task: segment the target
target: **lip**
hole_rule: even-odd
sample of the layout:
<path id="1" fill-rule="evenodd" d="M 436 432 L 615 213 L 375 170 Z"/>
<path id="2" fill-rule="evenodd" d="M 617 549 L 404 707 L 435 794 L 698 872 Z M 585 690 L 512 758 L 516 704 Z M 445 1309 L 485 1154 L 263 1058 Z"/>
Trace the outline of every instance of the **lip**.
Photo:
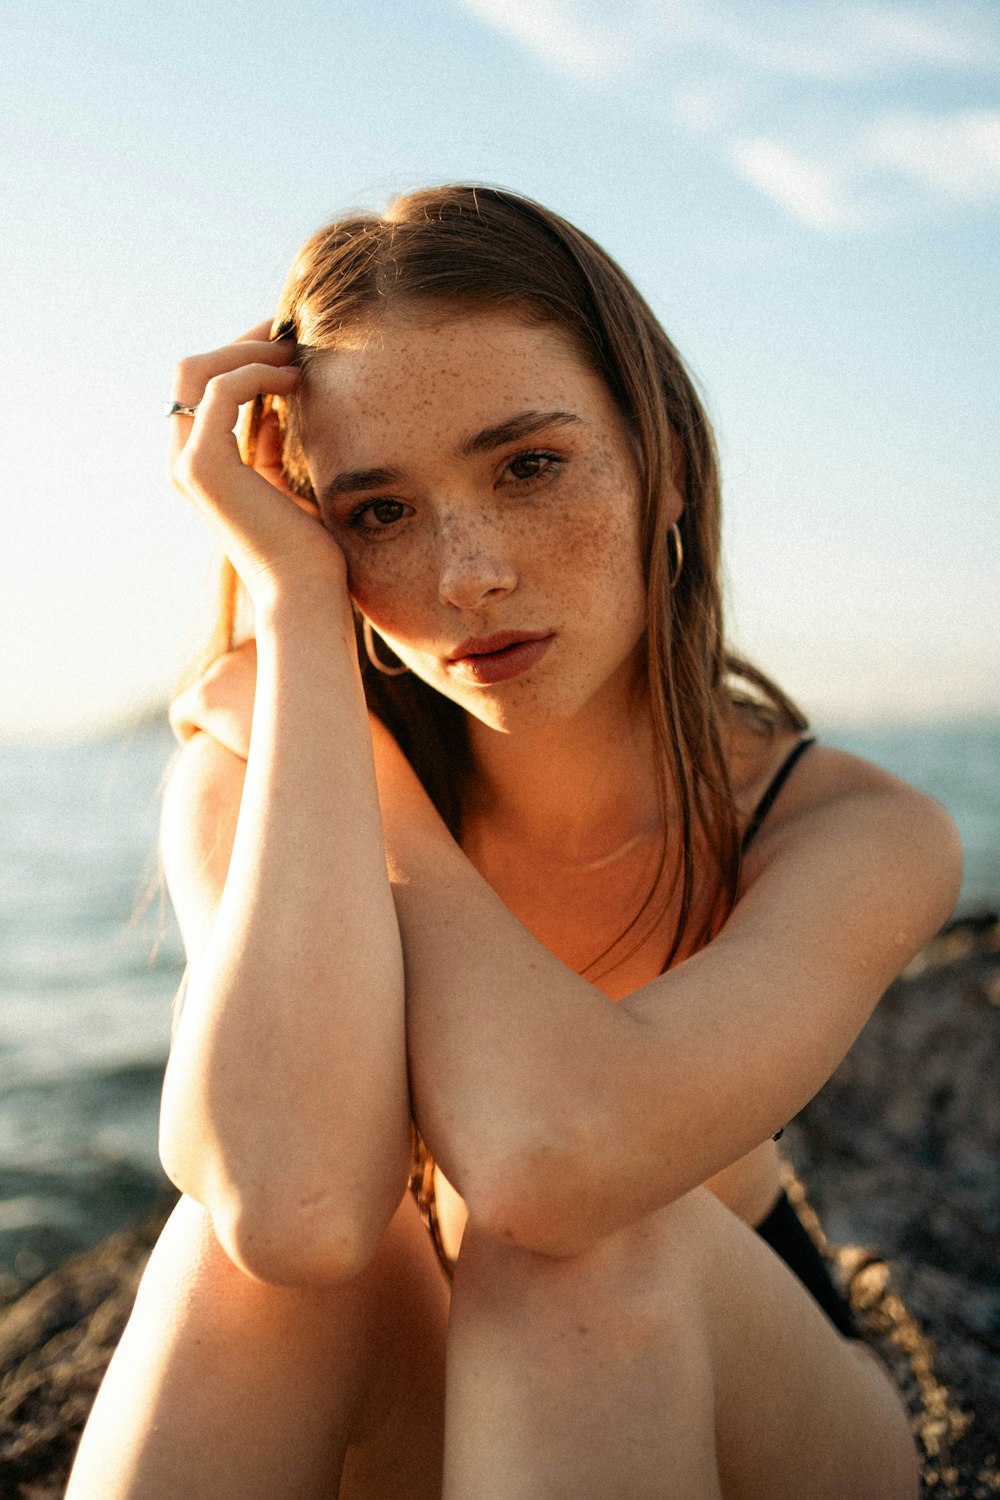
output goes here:
<path id="1" fill-rule="evenodd" d="M 485 685 L 508 680 L 521 675 L 537 664 L 547 652 L 554 638 L 554 633 L 541 633 L 506 631 L 483 637 L 466 639 L 447 660 L 448 667 L 459 676 L 474 683 Z"/>

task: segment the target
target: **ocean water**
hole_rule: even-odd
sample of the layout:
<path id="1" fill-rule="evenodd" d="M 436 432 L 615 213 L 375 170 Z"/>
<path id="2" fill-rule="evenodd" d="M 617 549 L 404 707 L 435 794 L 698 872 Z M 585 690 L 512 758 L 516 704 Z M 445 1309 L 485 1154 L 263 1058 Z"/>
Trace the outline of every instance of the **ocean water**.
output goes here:
<path id="1" fill-rule="evenodd" d="M 157 944 L 160 902 L 145 895 L 155 874 L 158 786 L 173 748 L 170 734 L 158 728 L 115 741 L 38 749 L 0 747 L 0 1296 L 46 1271 L 70 1253 L 128 1222 L 151 1205 L 163 1183 L 156 1153 L 157 1099 L 169 1037 L 170 1003 L 181 974 L 183 950 L 171 915 Z"/>
<path id="2" fill-rule="evenodd" d="M 167 730 L 156 727 L 95 744 L 38 748 L 0 747 L 0 1302 L 79 1249 L 146 1212 L 165 1185 L 155 1152 L 158 1096 L 169 1035 L 171 1002 L 182 974 L 182 947 L 169 907 L 154 891 L 158 788 L 174 748 Z M 864 755 L 936 796 L 955 817 L 966 849 L 966 874 L 957 914 L 1000 910 L 1000 720 L 944 726 L 821 731 L 826 741 Z"/>

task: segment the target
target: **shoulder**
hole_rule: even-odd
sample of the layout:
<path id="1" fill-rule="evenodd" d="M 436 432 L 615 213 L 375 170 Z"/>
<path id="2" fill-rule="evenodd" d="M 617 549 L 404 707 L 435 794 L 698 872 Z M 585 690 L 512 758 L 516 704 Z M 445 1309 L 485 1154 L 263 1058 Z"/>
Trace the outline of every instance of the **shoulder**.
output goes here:
<path id="1" fill-rule="evenodd" d="M 219 658 L 192 684 L 174 700 L 169 709 L 169 720 L 175 736 L 185 746 L 200 732 L 206 733 L 226 749 L 246 761 L 249 748 L 257 668 L 256 642 L 251 639 Z"/>
<path id="2" fill-rule="evenodd" d="M 257 678 L 257 648 L 255 639 L 251 638 L 219 658 L 175 698 L 168 709 L 168 719 L 176 738 L 183 748 L 192 743 L 199 734 L 208 736 L 219 745 L 245 762 L 248 758 Z M 395 740 L 376 714 L 370 712 L 369 717 L 377 757 L 391 758 L 400 754 Z"/>
<path id="3" fill-rule="evenodd" d="M 745 828 L 766 797 L 769 807 L 745 862 L 748 875 L 767 863 L 777 849 L 810 825 L 812 817 L 822 814 L 824 822 L 852 821 L 867 814 L 924 830 L 943 840 L 960 859 L 960 848 L 951 818 L 939 803 L 874 763 L 824 744 L 821 739 L 781 730 L 766 735 L 744 725 L 734 732 L 729 747 L 729 765 L 739 825 Z M 794 763 L 787 777 L 781 775 L 790 758 Z M 781 784 L 777 795 L 770 799 L 776 780 Z M 805 737 L 807 744 L 796 754 Z"/>
<path id="4" fill-rule="evenodd" d="M 954 825 L 946 810 L 932 798 L 874 764 L 817 742 L 800 756 L 746 856 L 741 874 L 739 909 L 765 923 L 777 913 L 800 912 L 818 926 L 830 923 L 842 939 L 846 927 L 862 947 L 885 936 L 891 949 L 910 949 L 902 959 L 902 964 L 948 919 L 957 897 L 962 868 L 961 848 Z M 770 758 L 771 776 L 788 750 L 777 744 Z M 759 795 L 768 781 L 766 773 L 747 791 Z"/>
<path id="5" fill-rule="evenodd" d="M 175 758 L 164 791 L 160 829 L 160 850 L 164 871 L 190 959 L 205 939 L 226 878 L 242 797 L 256 677 L 256 649 L 251 641 L 215 661 L 170 707 L 168 719 L 182 747 Z"/>
<path id="6" fill-rule="evenodd" d="M 850 823 L 867 818 L 925 830 L 928 835 L 945 839 L 957 852 L 959 848 L 951 817 L 937 801 L 875 764 L 817 741 L 810 744 L 799 757 L 762 825 L 747 863 L 749 867 L 766 864 L 776 850 L 820 818 L 825 823 Z M 800 737 L 783 735 L 765 752 L 751 779 L 744 781 L 736 797 L 742 811 L 747 817 Z"/>
<path id="7" fill-rule="evenodd" d="M 218 658 L 201 676 L 174 700 L 169 709 L 169 722 L 182 748 L 174 760 L 165 788 L 161 821 L 161 852 L 167 876 L 176 900 L 177 880 L 187 880 L 192 872 L 210 871 L 213 879 L 225 871 L 241 799 L 249 745 L 256 678 L 256 645 L 252 640 Z"/>

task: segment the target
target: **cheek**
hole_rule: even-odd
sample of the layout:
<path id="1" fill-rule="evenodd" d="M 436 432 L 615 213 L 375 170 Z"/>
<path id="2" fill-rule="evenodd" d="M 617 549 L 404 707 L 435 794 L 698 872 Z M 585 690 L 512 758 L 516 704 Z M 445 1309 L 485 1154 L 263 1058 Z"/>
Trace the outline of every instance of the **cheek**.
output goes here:
<path id="1" fill-rule="evenodd" d="M 378 626 L 390 631 L 403 620 L 413 619 L 427 595 L 431 572 L 430 561 L 416 549 L 399 546 L 389 542 L 369 544 L 362 542 L 344 543 L 349 591 L 357 607 Z"/>
<path id="2" fill-rule="evenodd" d="M 548 516 L 543 535 L 538 537 L 538 555 L 545 558 L 545 565 L 578 595 L 582 611 L 606 616 L 610 608 L 630 617 L 638 600 L 644 613 L 645 590 L 640 535 L 639 501 L 631 487 L 626 487 L 615 468 L 608 473 L 606 488 L 598 485 Z"/>

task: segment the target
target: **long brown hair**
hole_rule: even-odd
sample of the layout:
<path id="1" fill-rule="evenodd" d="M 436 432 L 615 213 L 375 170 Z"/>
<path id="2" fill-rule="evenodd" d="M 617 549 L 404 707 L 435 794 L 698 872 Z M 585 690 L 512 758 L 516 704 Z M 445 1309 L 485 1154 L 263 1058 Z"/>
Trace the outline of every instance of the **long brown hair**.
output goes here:
<path id="1" fill-rule="evenodd" d="M 805 728 L 803 714 L 766 676 L 725 649 L 720 581 L 720 486 L 714 436 L 694 384 L 652 311 L 620 267 L 588 236 L 537 203 L 507 191 L 470 184 L 417 191 L 394 201 L 384 215 L 361 214 L 336 221 L 312 235 L 295 262 L 280 299 L 272 335 L 296 337 L 306 370 L 311 350 L 332 349 L 394 305 L 444 303 L 460 309 L 499 308 L 565 330 L 608 387 L 639 448 L 644 489 L 642 535 L 647 602 L 644 672 L 654 734 L 658 791 L 663 812 L 676 807 L 679 851 L 674 869 L 665 872 L 667 839 L 649 897 L 667 873 L 672 877 L 665 903 L 680 895 L 668 964 L 686 939 L 693 948 L 710 939 L 735 901 L 739 874 L 739 841 L 723 743 L 725 721 L 734 703 L 741 703 L 766 727 Z M 460 831 L 463 778 L 468 766 L 463 711 L 413 676 L 387 677 L 374 670 L 360 652 L 369 703 L 397 737 L 452 831 Z M 264 398 L 250 424 L 249 445 L 262 410 L 273 403 L 281 425 L 285 469 L 296 492 L 311 498 L 310 480 L 299 433 L 295 401 Z M 232 571 L 224 567 L 220 611 L 209 655 L 233 646 L 239 598 Z M 682 492 L 683 568 L 672 580 L 666 499 L 672 484 Z M 715 864 L 714 904 L 695 915 L 695 853 Z M 613 948 L 643 920 L 659 918 L 648 898 Z"/>

